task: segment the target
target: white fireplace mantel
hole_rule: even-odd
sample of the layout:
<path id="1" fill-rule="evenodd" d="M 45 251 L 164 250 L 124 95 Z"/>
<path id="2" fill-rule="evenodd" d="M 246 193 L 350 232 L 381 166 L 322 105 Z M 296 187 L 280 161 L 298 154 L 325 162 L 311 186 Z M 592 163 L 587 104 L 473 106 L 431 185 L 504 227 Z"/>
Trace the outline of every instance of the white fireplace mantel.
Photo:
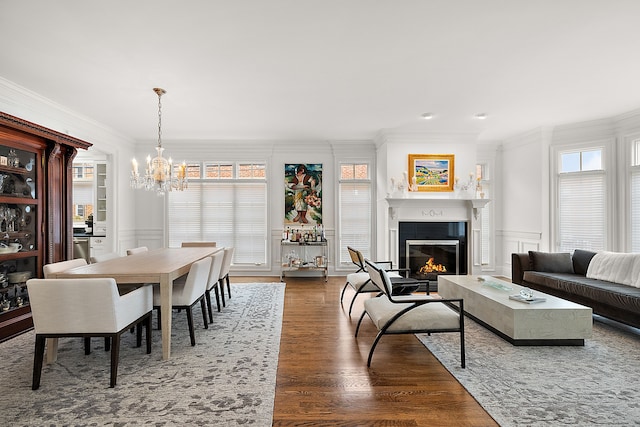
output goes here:
<path id="1" fill-rule="evenodd" d="M 409 193 L 396 197 L 387 197 L 386 200 L 389 206 L 388 219 L 388 238 L 390 259 L 398 266 L 398 228 L 400 222 L 457 222 L 461 221 L 469 223 L 468 232 L 468 256 L 469 264 L 467 270 L 472 274 L 479 274 L 481 266 L 480 255 L 481 234 L 478 219 L 479 211 L 489 203 L 491 199 L 459 198 L 449 194 L 440 195 L 432 194 Z"/>
<path id="2" fill-rule="evenodd" d="M 478 209 L 481 209 L 489 203 L 490 199 L 442 197 L 436 197 L 419 194 L 415 195 L 411 193 L 405 197 L 388 197 L 386 200 L 390 208 L 390 217 L 396 220 L 401 210 L 414 212 L 407 212 L 411 219 L 416 220 L 416 216 L 422 216 L 423 220 L 442 221 L 461 220 L 463 221 L 471 219 L 469 213 L 472 213 L 476 220 L 478 216 Z M 467 211 L 461 215 L 461 210 Z"/>

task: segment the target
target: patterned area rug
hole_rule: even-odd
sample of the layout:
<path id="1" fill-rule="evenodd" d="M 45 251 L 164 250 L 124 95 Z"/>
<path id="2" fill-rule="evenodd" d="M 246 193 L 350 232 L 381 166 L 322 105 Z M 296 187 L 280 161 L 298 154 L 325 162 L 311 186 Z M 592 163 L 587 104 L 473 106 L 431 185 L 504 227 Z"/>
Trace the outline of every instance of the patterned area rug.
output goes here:
<path id="1" fill-rule="evenodd" d="M 200 307 L 193 311 L 196 330 L 196 347 L 190 346 L 185 312 L 173 312 L 172 353 L 170 361 L 162 361 L 161 332 L 155 328 L 156 317 L 154 312 L 153 346 L 151 355 L 146 355 L 144 340 L 141 348 L 135 348 L 135 334 L 123 333 L 117 382 L 116 388 L 109 388 L 109 352 L 104 352 L 104 339 L 93 338 L 93 353 L 85 357 L 81 339 L 68 338 L 60 340 L 57 363 L 43 367 L 41 386 L 36 392 L 31 390 L 34 338 L 33 331 L 0 344 L 0 370 L 3 374 L 0 383 L 0 416 L 3 425 L 19 426 L 52 425 L 109 425 L 120 426 L 149 424 L 156 426 L 193 425 L 234 425 L 271 426 L 273 410 L 284 297 L 284 283 L 258 283 L 246 284 L 232 283 L 232 296 L 220 313 L 214 311 L 214 324 L 203 330 Z"/>
<path id="2" fill-rule="evenodd" d="M 563 425 L 586 426 L 638 426 L 640 418 L 640 389 L 637 385 L 637 377 L 640 370 L 640 334 L 634 329 L 623 330 L 600 321 L 594 321 L 592 338 L 585 341 L 585 347 L 515 347 L 469 319 L 465 318 L 465 332 L 467 356 L 467 369 L 460 368 L 459 334 L 449 334 L 417 335 L 418 339 L 430 350 L 501 426 L 554 426 Z"/>

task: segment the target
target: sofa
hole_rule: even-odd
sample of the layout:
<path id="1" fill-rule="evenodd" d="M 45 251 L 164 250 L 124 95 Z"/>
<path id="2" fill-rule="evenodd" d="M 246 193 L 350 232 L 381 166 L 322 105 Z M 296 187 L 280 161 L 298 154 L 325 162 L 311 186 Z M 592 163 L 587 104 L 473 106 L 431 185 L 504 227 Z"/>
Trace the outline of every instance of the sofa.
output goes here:
<path id="1" fill-rule="evenodd" d="M 573 253 L 549 253 L 533 251 L 512 254 L 512 282 L 517 284 L 592 308 L 594 313 L 634 327 L 640 327 L 640 254 L 630 254 L 607 252 L 594 252 L 576 249 Z"/>

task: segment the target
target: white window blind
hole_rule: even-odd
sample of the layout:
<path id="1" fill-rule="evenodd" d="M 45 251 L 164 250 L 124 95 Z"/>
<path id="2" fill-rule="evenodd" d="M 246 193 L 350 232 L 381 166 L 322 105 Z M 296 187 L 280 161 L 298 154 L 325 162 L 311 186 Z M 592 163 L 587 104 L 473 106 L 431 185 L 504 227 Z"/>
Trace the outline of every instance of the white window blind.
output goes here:
<path id="1" fill-rule="evenodd" d="M 87 182 L 73 182 L 73 204 L 80 205 L 93 205 L 94 201 L 93 183 L 89 181 Z"/>
<path id="2" fill-rule="evenodd" d="M 631 252 L 640 252 L 640 168 L 635 167 L 631 175 L 630 191 L 631 205 L 631 248 Z"/>
<path id="3" fill-rule="evenodd" d="M 595 250 L 605 250 L 606 203 L 605 184 L 605 174 L 601 171 L 595 172 L 577 172 L 560 174 L 558 186 L 559 223 L 558 232 L 559 239 L 558 244 L 558 251 L 571 251 L 575 249 Z"/>
<path id="4" fill-rule="evenodd" d="M 236 264 L 266 264 L 267 220 L 267 182 L 237 182 L 230 180 L 226 181 L 190 181 L 188 191 L 170 193 L 168 218 L 169 240 L 169 247 L 179 247 L 182 241 L 215 241 L 218 247 L 233 246 L 235 250 L 232 262 Z"/>
<path id="5" fill-rule="evenodd" d="M 364 257 L 369 258 L 370 254 L 372 226 L 372 207 L 371 182 L 352 182 L 346 181 L 339 184 L 339 207 L 340 213 L 339 217 L 340 229 L 340 263 L 351 263 L 351 259 L 348 253 L 347 246 L 351 246 L 361 251 Z"/>

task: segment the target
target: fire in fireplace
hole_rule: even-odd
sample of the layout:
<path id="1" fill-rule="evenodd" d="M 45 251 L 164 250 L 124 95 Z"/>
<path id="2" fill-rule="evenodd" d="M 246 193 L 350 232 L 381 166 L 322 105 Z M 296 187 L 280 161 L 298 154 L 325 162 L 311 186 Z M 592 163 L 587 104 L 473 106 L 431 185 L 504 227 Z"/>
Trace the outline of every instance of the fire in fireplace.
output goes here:
<path id="1" fill-rule="evenodd" d="M 441 274 L 459 274 L 460 260 L 460 242 L 457 240 L 406 240 L 406 264 L 410 271 L 410 277 L 416 278 L 420 280 L 437 281 L 437 276 Z"/>
<path id="2" fill-rule="evenodd" d="M 446 266 L 442 265 L 444 264 L 439 264 L 435 262 L 433 257 L 430 257 L 424 266 L 420 267 L 418 274 L 439 273 L 446 273 L 447 271 Z"/>

